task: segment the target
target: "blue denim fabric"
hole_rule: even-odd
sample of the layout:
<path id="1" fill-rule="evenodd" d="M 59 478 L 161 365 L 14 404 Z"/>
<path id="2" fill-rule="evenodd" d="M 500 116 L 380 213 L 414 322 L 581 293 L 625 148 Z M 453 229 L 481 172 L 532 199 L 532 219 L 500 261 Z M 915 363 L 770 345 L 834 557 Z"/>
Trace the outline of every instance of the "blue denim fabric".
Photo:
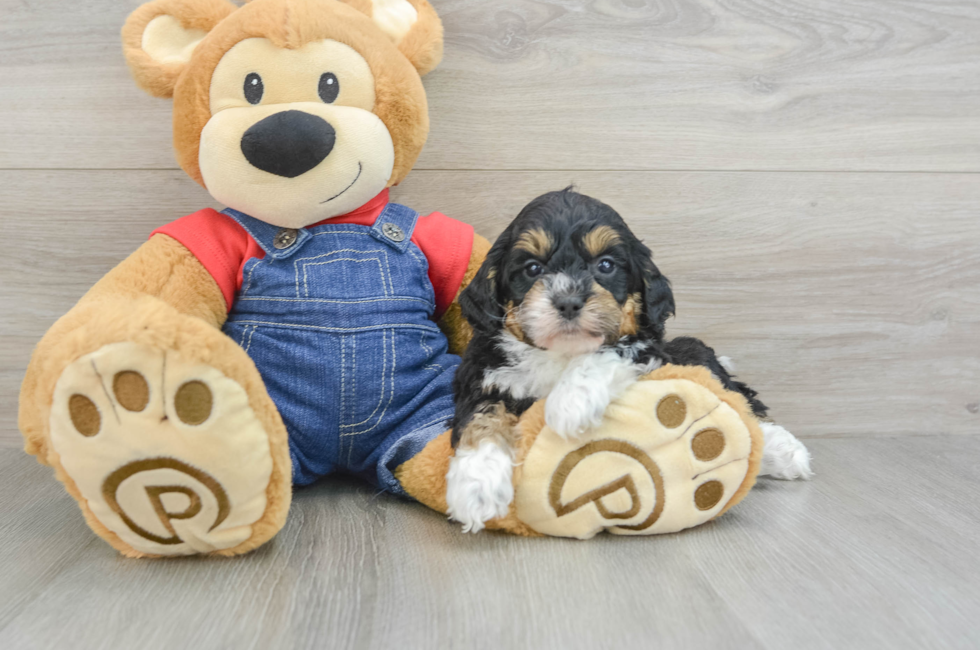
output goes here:
<path id="1" fill-rule="evenodd" d="M 447 352 L 448 341 L 431 319 L 436 306 L 426 258 L 410 239 L 418 214 L 405 206 L 389 203 L 372 227 L 344 224 L 311 226 L 300 230 L 294 244 L 277 250 L 272 242 L 280 229 L 228 208 L 223 212 L 242 225 L 266 252 L 265 259 L 250 259 L 244 267 L 242 287 L 223 330 L 253 358 L 288 429 L 294 484 L 305 485 L 335 470 L 356 474 L 391 492 L 404 493 L 391 472 L 446 429 L 453 412 L 451 382 L 460 358 Z M 397 242 L 385 235 L 394 231 L 389 224 L 399 227 L 405 237 Z"/>

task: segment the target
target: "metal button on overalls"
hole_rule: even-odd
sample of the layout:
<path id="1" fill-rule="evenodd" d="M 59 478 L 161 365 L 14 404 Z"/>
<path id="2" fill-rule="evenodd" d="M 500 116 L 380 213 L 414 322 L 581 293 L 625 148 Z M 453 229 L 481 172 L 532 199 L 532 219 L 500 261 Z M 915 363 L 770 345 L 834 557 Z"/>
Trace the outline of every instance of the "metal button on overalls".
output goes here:
<path id="1" fill-rule="evenodd" d="M 296 229 L 288 228 L 281 228 L 276 234 L 273 240 L 273 244 L 275 248 L 280 250 L 288 248 L 294 244 L 298 237 L 298 232 Z"/>
<path id="2" fill-rule="evenodd" d="M 382 233 L 389 239 L 394 242 L 401 242 L 405 239 L 405 235 L 402 229 L 394 223 L 387 222 L 382 225 Z"/>

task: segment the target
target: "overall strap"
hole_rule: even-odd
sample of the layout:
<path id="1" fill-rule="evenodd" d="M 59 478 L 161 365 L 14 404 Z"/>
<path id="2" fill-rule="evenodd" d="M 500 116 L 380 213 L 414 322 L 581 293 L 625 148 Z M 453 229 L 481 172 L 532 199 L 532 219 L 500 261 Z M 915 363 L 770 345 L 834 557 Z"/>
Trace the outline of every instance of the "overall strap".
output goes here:
<path id="1" fill-rule="evenodd" d="M 388 203 L 377 219 L 371 230 L 371 234 L 374 238 L 402 253 L 409 245 L 419 214 L 406 206 L 394 203 Z"/>
<path id="2" fill-rule="evenodd" d="M 221 212 L 237 222 L 259 245 L 265 251 L 267 258 L 278 259 L 285 259 L 296 253 L 313 236 L 304 228 L 297 229 L 289 228 L 282 228 L 259 220 L 230 208 L 226 208 Z"/>

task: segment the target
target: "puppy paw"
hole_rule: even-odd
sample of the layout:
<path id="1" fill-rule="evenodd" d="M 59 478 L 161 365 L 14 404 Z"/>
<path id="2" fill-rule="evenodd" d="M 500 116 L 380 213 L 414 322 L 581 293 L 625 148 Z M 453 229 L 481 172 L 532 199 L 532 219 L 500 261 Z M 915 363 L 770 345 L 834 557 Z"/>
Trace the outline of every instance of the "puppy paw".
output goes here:
<path id="1" fill-rule="evenodd" d="M 775 424 L 764 422 L 760 424 L 765 440 L 760 472 L 760 476 L 769 476 L 773 478 L 785 480 L 809 480 L 813 475 L 810 465 L 811 456 L 803 443 L 784 428 Z"/>
<path id="2" fill-rule="evenodd" d="M 579 437 L 602 422 L 607 406 L 630 386 L 635 383 L 641 371 L 640 367 L 612 352 L 603 352 L 582 357 L 569 365 L 548 397 L 545 409 L 546 424 L 560 436 L 566 439 Z"/>
<path id="3" fill-rule="evenodd" d="M 568 439 L 579 437 L 587 431 L 601 423 L 604 413 L 610 402 L 609 392 L 602 386 L 589 387 L 585 385 L 568 382 L 561 382 L 548 396 L 545 407 L 545 419 L 548 426 L 563 438 Z"/>
<path id="4" fill-rule="evenodd" d="M 463 532 L 480 532 L 489 520 L 507 515 L 513 496 L 512 476 L 513 462 L 509 454 L 493 443 L 485 441 L 476 449 L 459 449 L 451 461 L 447 477 L 447 513 L 450 518 L 462 524 Z"/>

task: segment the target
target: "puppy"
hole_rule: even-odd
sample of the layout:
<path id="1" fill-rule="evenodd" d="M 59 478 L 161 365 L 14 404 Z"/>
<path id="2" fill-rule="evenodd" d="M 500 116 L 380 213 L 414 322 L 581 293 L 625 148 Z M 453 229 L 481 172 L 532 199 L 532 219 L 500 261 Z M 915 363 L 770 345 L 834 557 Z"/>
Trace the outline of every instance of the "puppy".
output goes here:
<path id="1" fill-rule="evenodd" d="M 473 335 L 454 380 L 456 409 L 451 438 L 456 451 L 447 474 L 448 515 L 463 525 L 464 532 L 478 532 L 489 519 L 506 515 L 513 496 L 511 479 L 518 434 L 516 424 L 521 414 L 540 398 L 546 397 L 546 423 L 565 438 L 579 435 L 600 423 L 608 405 L 643 375 L 665 363 L 706 366 L 728 389 L 744 394 L 756 416 L 765 417 L 768 410 L 750 387 L 731 378 L 729 363 L 701 341 L 687 337 L 664 341 L 664 323 L 675 311 L 670 284 L 652 261 L 651 251 L 636 238 L 619 215 L 607 205 L 568 189 L 539 196 L 527 205 L 494 244 L 476 277 L 460 296 L 461 311 L 473 328 Z M 762 472 L 781 478 L 809 478 L 809 456 L 804 446 L 785 429 L 764 422 L 765 444 Z"/>

